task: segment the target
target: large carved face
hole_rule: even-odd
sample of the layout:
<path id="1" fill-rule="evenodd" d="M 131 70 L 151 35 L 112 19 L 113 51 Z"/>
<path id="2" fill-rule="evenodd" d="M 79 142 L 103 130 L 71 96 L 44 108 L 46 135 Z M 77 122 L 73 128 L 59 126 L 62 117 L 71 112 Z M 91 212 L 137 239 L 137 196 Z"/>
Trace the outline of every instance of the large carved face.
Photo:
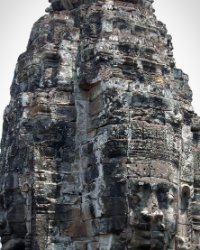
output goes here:
<path id="1" fill-rule="evenodd" d="M 165 249 L 173 249 L 174 240 L 177 226 L 177 208 L 178 204 L 177 199 L 177 188 L 174 184 L 162 179 L 150 178 L 143 178 L 139 180 L 130 180 L 131 185 L 130 186 L 131 194 L 129 198 L 130 216 L 130 223 L 132 230 L 132 235 L 131 244 L 134 248 L 139 250 L 152 249 L 158 250 Z"/>
<path id="2" fill-rule="evenodd" d="M 15 183 L 14 184 L 14 179 L 12 175 L 8 175 L 5 179 L 5 182 L 4 189 L 0 196 L 0 233 L 2 245 L 2 249 L 5 250 L 21 250 L 25 249 L 25 244 L 24 239 L 26 235 L 25 213 L 24 209 L 25 207 L 25 201 L 23 197 L 20 193 L 20 192 L 14 189 Z"/>

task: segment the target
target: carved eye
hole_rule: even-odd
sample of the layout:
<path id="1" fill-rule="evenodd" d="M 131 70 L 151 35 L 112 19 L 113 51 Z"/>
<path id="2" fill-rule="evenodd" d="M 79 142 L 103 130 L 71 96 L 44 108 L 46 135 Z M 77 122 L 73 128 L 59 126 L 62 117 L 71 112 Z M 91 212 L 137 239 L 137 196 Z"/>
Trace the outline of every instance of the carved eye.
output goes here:
<path id="1" fill-rule="evenodd" d="M 166 191 L 169 191 L 164 188 L 160 188 L 158 189 L 157 190 L 157 197 L 159 202 L 167 203 L 168 201 L 168 192 Z"/>
<path id="2" fill-rule="evenodd" d="M 163 191 L 159 191 L 157 197 L 158 195 L 158 201 L 161 202 L 166 202 L 167 200 L 166 192 L 165 194 Z"/>
<path id="3" fill-rule="evenodd" d="M 163 203 L 167 203 L 171 204 L 174 200 L 174 198 L 173 194 L 170 193 L 163 190 L 161 191 L 159 191 L 158 194 L 158 201 Z"/>

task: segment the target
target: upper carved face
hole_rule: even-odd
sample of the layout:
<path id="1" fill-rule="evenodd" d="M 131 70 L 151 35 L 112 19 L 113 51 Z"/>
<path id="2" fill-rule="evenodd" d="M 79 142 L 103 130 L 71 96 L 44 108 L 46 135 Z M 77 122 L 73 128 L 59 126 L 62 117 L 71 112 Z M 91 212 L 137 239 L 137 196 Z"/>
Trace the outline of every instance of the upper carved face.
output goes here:
<path id="1" fill-rule="evenodd" d="M 173 184 L 161 179 L 155 180 L 148 178 L 143 178 L 147 180 L 131 180 L 131 194 L 129 198 L 129 202 L 130 212 L 129 216 L 130 220 L 130 225 L 133 231 L 132 234 L 131 245 L 135 247 L 134 249 L 152 249 L 161 250 L 173 248 L 174 241 L 174 237 L 176 232 L 177 224 L 177 187 Z"/>
<path id="2" fill-rule="evenodd" d="M 5 182 L 4 189 L 0 196 L 0 233 L 3 250 L 21 250 L 25 249 L 25 244 L 24 239 L 26 235 L 25 212 L 25 201 L 23 197 L 18 190 L 14 190 L 14 179 L 12 175 L 8 175 L 5 179 Z"/>
<path id="3" fill-rule="evenodd" d="M 1 208 L 0 217 L 1 226 L 0 233 L 2 245 L 4 250 L 15 250 L 19 249 L 21 250 L 25 249 L 25 244 L 24 239 L 26 235 L 26 231 L 24 207 L 23 201 L 20 196 L 16 195 L 13 195 L 11 199 L 16 199 L 16 201 L 11 201 L 13 202 L 8 201 L 5 208 Z"/>

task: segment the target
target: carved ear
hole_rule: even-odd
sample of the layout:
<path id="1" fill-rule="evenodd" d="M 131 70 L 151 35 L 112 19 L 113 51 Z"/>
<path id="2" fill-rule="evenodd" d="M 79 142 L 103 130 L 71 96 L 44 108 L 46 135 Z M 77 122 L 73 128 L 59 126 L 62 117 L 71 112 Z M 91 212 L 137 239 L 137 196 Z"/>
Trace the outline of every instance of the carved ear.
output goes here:
<path id="1" fill-rule="evenodd" d="M 189 185 L 185 184 L 184 184 L 182 185 L 181 186 L 181 209 L 183 210 L 187 210 L 189 205 L 189 200 L 191 196 L 191 189 Z"/>
<path id="2" fill-rule="evenodd" d="M 5 194 L 4 193 L 0 193 L 0 208 L 2 209 L 6 209 L 6 208 Z"/>
<path id="3" fill-rule="evenodd" d="M 188 198 L 189 199 L 191 195 L 191 189 L 189 185 L 185 184 L 183 185 L 181 185 L 181 197 L 184 198 Z"/>
<path id="4" fill-rule="evenodd" d="M 4 199 L 3 194 L 0 194 L 0 207 L 3 207 L 4 205 Z"/>

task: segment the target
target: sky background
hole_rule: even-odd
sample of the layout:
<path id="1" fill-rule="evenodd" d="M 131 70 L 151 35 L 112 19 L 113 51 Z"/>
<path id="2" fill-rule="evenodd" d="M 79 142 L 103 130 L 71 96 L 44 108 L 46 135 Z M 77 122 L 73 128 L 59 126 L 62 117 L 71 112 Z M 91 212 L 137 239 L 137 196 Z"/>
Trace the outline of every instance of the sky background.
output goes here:
<path id="1" fill-rule="evenodd" d="M 200 85 L 199 75 L 198 74 L 200 70 L 199 66 L 200 50 L 200 30 L 199 26 L 200 22 L 200 17 L 199 13 L 200 7 L 200 0 L 155 0 L 154 5 L 156 17 L 167 25 L 168 33 L 172 35 L 174 48 L 174 56 L 176 61 L 177 67 L 182 69 L 185 73 L 189 74 L 190 81 L 189 82 L 193 92 L 193 103 L 194 109 L 200 116 L 200 105 L 199 101 Z M 9 91 L 12 80 L 17 59 L 20 54 L 26 50 L 26 48 L 33 23 L 45 13 L 45 8 L 49 5 L 47 0 L 8 0 L 4 1 L 2 0 L 0 10 L 0 29 L 1 33 L 0 46 L 0 53 L 1 57 L 0 62 L 0 138 L 2 133 L 3 113 L 5 106 L 9 103 L 10 97 Z"/>

